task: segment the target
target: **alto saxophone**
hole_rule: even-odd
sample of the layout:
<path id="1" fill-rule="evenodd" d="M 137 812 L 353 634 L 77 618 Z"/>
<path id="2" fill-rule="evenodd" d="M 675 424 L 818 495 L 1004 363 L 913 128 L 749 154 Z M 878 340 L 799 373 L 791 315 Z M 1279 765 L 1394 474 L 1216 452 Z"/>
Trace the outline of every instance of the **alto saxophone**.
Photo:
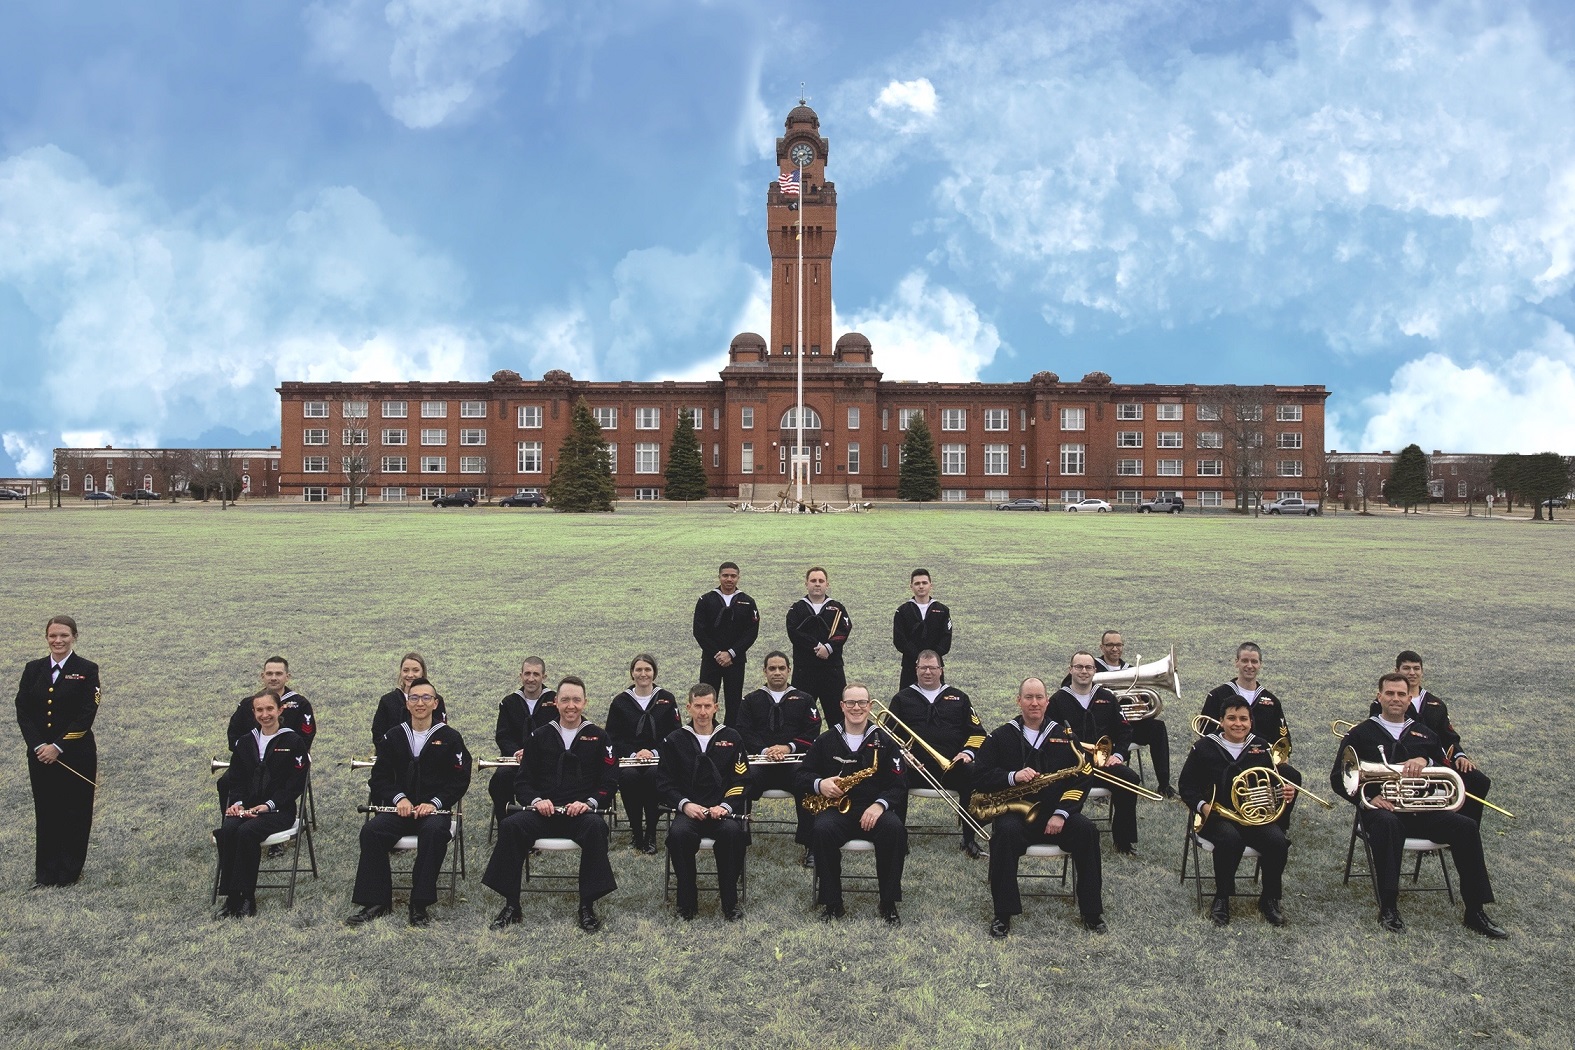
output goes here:
<path id="1" fill-rule="evenodd" d="M 833 808 L 840 813 L 849 813 L 851 806 L 850 792 L 853 787 L 872 776 L 878 770 L 880 758 L 879 747 L 872 749 L 873 760 L 871 765 L 846 776 L 837 778 L 844 792 L 839 798 L 832 798 L 822 794 L 810 794 L 805 796 L 802 805 L 806 811 L 817 814 Z"/>
<path id="2" fill-rule="evenodd" d="M 1037 794 L 1056 781 L 1083 774 L 1088 764 L 1084 761 L 1056 771 L 1041 773 L 1029 781 L 1012 785 L 999 791 L 986 793 L 975 793 L 970 800 L 969 811 L 974 818 L 982 823 L 989 822 L 1008 812 L 1017 812 L 1033 822 L 1038 804 L 1020 801 Z"/>

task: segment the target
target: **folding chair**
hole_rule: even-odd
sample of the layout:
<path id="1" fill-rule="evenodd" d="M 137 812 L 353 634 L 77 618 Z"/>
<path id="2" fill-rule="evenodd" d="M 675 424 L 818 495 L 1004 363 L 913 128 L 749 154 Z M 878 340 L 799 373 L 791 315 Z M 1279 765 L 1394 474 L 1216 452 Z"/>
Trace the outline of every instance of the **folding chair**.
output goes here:
<path id="1" fill-rule="evenodd" d="M 1402 881 L 1400 889 L 1416 892 L 1446 892 L 1451 905 L 1455 903 L 1451 880 L 1444 854 L 1450 849 L 1448 845 L 1427 839 L 1406 837 L 1402 849 L 1402 872 L 1405 854 L 1410 854 L 1415 858 L 1409 887 Z M 1355 843 L 1360 840 L 1363 846 L 1370 880 L 1376 901 L 1381 905 L 1378 882 L 1373 862 L 1371 846 L 1360 825 L 1360 810 L 1353 813 L 1353 825 L 1346 858 L 1343 883 L 1348 884 L 1353 875 L 1361 876 L 1362 872 L 1353 870 Z M 1444 886 L 1423 886 L 1419 884 L 1420 870 L 1424 857 L 1435 856 L 1439 860 Z"/>
<path id="2" fill-rule="evenodd" d="M 1020 890 L 1020 895 L 1026 897 L 1056 897 L 1069 898 L 1075 896 L 1076 871 L 1069 854 L 1054 844 L 1043 843 L 1028 845 L 1024 859 L 1060 862 L 1056 870 L 1033 873 L 1019 873 L 1019 883 L 1029 880 L 1038 881 L 1055 880 L 1061 889 Z M 1068 886 L 1069 872 L 1072 876 L 1071 887 Z"/>
<path id="3" fill-rule="evenodd" d="M 710 878 L 713 882 L 707 886 L 701 886 L 700 889 L 717 889 L 717 873 L 714 863 L 715 838 L 703 837 L 699 844 L 699 853 L 703 854 L 708 851 L 712 851 L 713 865 L 709 870 L 697 866 L 697 878 Z M 663 902 L 668 902 L 670 898 L 673 876 L 672 858 L 670 852 L 664 850 L 664 879 Z M 747 850 L 744 863 L 740 870 L 739 883 L 739 899 L 742 903 L 747 900 Z"/>
<path id="4" fill-rule="evenodd" d="M 268 837 L 261 844 L 263 857 L 258 873 L 257 889 L 286 889 L 286 908 L 292 908 L 297 880 L 302 871 L 309 870 L 314 880 L 319 876 L 310 823 L 299 814 L 293 826 Z M 270 847 L 281 846 L 292 842 L 294 847 L 283 854 L 289 861 L 270 866 L 268 862 Z M 216 903 L 220 876 L 216 839 L 210 834 L 210 841 L 214 844 L 216 852 L 215 870 L 210 895 L 210 904 Z M 300 852 L 303 839 L 308 851 L 309 868 L 303 868 L 300 863 Z M 288 881 L 267 881 L 269 876 L 288 877 Z"/>
<path id="5" fill-rule="evenodd" d="M 1202 836 L 1193 826 L 1193 815 L 1188 813 L 1185 824 L 1182 860 L 1179 882 L 1184 885 L 1190 878 L 1195 885 L 1197 907 L 1202 908 L 1207 900 L 1213 900 L 1213 871 L 1204 872 L 1201 863 L 1203 854 L 1212 855 L 1216 846 L 1212 841 Z M 1262 857 L 1254 847 L 1247 846 L 1243 853 L 1243 859 L 1252 859 L 1254 863 L 1249 882 L 1256 884 L 1259 878 Z M 1257 892 L 1238 892 L 1232 895 L 1238 897 L 1258 896 Z M 1205 893 L 1205 880 L 1211 885 L 1209 892 Z M 1189 864 L 1193 873 L 1188 875 Z"/>
<path id="6" fill-rule="evenodd" d="M 949 822 L 936 823 L 932 822 L 916 824 L 906 821 L 910 836 L 956 835 L 960 831 L 962 822 L 948 806 L 947 811 L 954 818 Z M 939 791 L 933 788 L 910 788 L 907 794 L 909 800 L 919 799 L 940 800 L 945 796 L 949 796 L 955 801 L 959 799 L 958 792 L 951 790 Z"/>
<path id="7" fill-rule="evenodd" d="M 758 800 L 751 803 L 749 815 L 751 831 L 756 834 L 777 835 L 785 834 L 790 835 L 796 834 L 797 824 L 797 808 L 792 793 L 778 789 L 766 789 Z M 763 800 L 787 800 L 790 815 L 789 819 L 757 817 L 754 813 L 754 808 Z"/>
<path id="8" fill-rule="evenodd" d="M 878 877 L 875 873 L 865 874 L 848 874 L 845 864 L 842 876 L 844 893 L 878 893 Z M 869 854 L 873 867 L 874 855 L 874 843 L 870 840 L 854 838 L 843 844 L 841 848 L 844 858 L 856 854 Z M 811 896 L 812 904 L 819 900 L 819 879 L 818 866 L 811 866 Z"/>
<path id="9" fill-rule="evenodd" d="M 546 893 L 572 891 L 578 893 L 578 864 L 571 874 L 533 872 L 532 857 L 543 857 L 548 853 L 578 852 L 579 846 L 573 839 L 545 837 L 536 839 L 532 850 L 526 851 L 521 892 Z M 542 884 L 533 886 L 533 882 Z"/>
<path id="10" fill-rule="evenodd" d="M 451 838 L 450 847 L 446 852 L 444 866 L 439 872 L 439 883 L 446 876 L 448 881 L 447 892 L 447 903 L 452 904 L 455 900 L 458 880 L 466 877 L 466 862 L 462 805 L 457 803 L 453 808 L 450 830 Z M 412 888 L 414 854 L 418 847 L 417 835 L 408 835 L 399 839 L 390 851 L 392 857 L 410 854 L 411 867 L 392 869 L 393 887 L 395 894 L 409 894 Z"/>

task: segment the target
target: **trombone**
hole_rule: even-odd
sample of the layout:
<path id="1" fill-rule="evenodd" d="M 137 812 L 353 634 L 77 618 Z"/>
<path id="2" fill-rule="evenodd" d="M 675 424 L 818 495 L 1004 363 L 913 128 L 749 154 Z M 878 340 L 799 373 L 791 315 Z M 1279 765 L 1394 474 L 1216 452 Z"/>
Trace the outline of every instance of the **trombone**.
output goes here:
<path id="1" fill-rule="evenodd" d="M 988 841 L 990 836 L 980 822 L 962 806 L 952 792 L 943 787 L 940 779 L 915 757 L 911 749 L 916 746 L 921 749 L 937 763 L 944 772 L 950 772 L 954 762 L 942 755 L 882 702 L 871 698 L 871 721 L 891 738 L 911 768 L 917 770 L 921 776 L 940 796 L 976 838 Z"/>
<path id="2" fill-rule="evenodd" d="M 1128 781 L 1109 772 L 1105 768 L 1113 751 L 1113 743 L 1107 735 L 1092 743 L 1078 741 L 1078 746 L 1089 753 L 1082 763 L 1084 767 L 1081 772 L 1122 788 L 1151 801 L 1166 801 L 1165 796 Z"/>

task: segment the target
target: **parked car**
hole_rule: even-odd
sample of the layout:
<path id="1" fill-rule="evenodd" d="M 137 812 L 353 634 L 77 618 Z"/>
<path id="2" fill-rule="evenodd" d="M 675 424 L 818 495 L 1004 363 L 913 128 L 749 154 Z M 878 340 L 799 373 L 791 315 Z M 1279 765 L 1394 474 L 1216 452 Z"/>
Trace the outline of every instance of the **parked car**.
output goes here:
<path id="1" fill-rule="evenodd" d="M 998 505 L 997 509 L 1004 511 L 1018 510 L 1025 511 L 1040 511 L 1044 509 L 1043 504 L 1037 499 L 1023 497 Z"/>
<path id="2" fill-rule="evenodd" d="M 1067 504 L 1064 509 L 1068 512 L 1086 511 L 1103 512 L 1111 512 L 1111 506 L 1108 502 L 1099 499 L 1089 498 L 1075 503 Z"/>
<path id="3" fill-rule="evenodd" d="M 536 489 L 529 489 L 514 494 L 498 501 L 498 505 L 504 507 L 544 507 L 547 501 L 545 495 Z"/>
<path id="4" fill-rule="evenodd" d="M 1556 497 L 1543 501 L 1542 505 L 1545 509 L 1558 508 L 1565 508 L 1568 502 L 1563 498 Z"/>
<path id="5" fill-rule="evenodd" d="M 0 500 L 25 500 L 27 497 L 25 493 L 15 490 L 7 488 L 0 488 Z"/>
<path id="6" fill-rule="evenodd" d="M 1138 508 L 1139 513 L 1182 513 L 1185 509 L 1185 504 L 1181 497 L 1177 496 L 1159 497 L 1154 500 L 1141 502 Z"/>
<path id="7" fill-rule="evenodd" d="M 91 501 L 105 501 L 116 500 L 117 498 L 113 493 L 106 491 L 100 490 L 84 494 L 83 499 Z"/>
<path id="8" fill-rule="evenodd" d="M 139 500 L 157 501 L 161 498 L 158 493 L 145 489 L 136 489 L 121 494 L 120 499 Z"/>
<path id="9" fill-rule="evenodd" d="M 1307 516 L 1315 516 L 1321 514 L 1321 503 L 1306 501 L 1301 498 L 1293 497 L 1264 503 L 1261 509 L 1265 513 L 1271 515 L 1291 514 Z"/>
<path id="10" fill-rule="evenodd" d="M 431 502 L 434 507 L 454 507 L 458 506 L 473 507 L 477 505 L 478 499 L 477 494 L 470 490 L 462 490 L 457 492 L 436 497 Z"/>

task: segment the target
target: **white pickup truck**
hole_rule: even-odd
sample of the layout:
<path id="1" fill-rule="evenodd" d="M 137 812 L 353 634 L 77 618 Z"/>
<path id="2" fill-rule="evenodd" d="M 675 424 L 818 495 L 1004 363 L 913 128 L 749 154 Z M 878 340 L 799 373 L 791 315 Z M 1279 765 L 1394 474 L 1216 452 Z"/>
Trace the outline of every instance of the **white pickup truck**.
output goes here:
<path id="1" fill-rule="evenodd" d="M 1309 516 L 1319 515 L 1321 511 L 1321 503 L 1305 501 L 1301 498 L 1294 497 L 1268 502 L 1263 505 L 1262 512 L 1271 515 L 1291 514 Z"/>

